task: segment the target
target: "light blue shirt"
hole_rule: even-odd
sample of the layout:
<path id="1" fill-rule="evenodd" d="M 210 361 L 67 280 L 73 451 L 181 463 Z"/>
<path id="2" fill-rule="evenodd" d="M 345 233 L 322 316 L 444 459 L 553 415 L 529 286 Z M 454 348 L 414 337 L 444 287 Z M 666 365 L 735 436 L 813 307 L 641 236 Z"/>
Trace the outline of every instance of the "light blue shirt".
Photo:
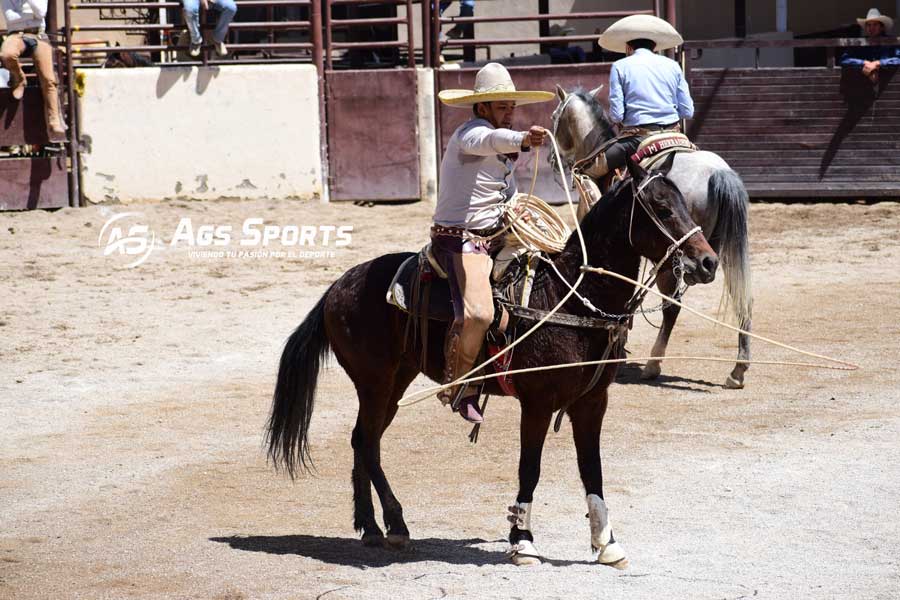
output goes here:
<path id="1" fill-rule="evenodd" d="M 693 117 L 694 108 L 688 85 L 678 64 L 670 59 L 642 48 L 637 50 L 631 55 L 614 63 L 611 70 L 609 92 L 610 114 L 612 121 L 629 127 L 640 125 L 657 124 L 662 125 L 674 123 L 680 119 Z"/>

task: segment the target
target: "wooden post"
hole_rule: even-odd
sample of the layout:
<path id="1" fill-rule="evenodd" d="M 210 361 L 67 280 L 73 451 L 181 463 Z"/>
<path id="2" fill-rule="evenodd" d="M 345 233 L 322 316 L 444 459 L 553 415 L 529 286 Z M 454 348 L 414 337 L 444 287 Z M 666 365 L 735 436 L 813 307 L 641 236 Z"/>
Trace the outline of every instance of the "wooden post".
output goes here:
<path id="1" fill-rule="evenodd" d="M 539 22 L 539 35 L 541 38 L 550 36 L 550 25 L 549 21 L 543 20 Z M 542 15 L 550 14 L 549 5 L 549 0 L 538 0 L 538 12 Z M 540 43 L 540 54 L 548 54 L 550 47 L 548 44 Z"/>
<path id="2" fill-rule="evenodd" d="M 323 42 L 322 32 L 323 28 L 322 9 L 323 1 L 327 2 L 328 7 L 330 11 L 330 0 L 324 0 L 312 0 L 310 11 L 310 36 L 313 47 L 312 52 L 313 61 L 317 70 L 318 94 L 320 125 L 320 159 L 322 171 L 323 191 L 322 200 L 327 202 L 329 198 L 329 173 L 327 131 L 327 108 L 325 100 L 326 93 Z"/>
<path id="3" fill-rule="evenodd" d="M 423 66 L 427 68 L 433 67 L 432 58 L 432 41 L 431 28 L 432 24 L 431 20 L 432 16 L 429 4 L 430 0 L 422 0 L 421 5 L 422 35 L 421 41 L 423 54 Z"/>

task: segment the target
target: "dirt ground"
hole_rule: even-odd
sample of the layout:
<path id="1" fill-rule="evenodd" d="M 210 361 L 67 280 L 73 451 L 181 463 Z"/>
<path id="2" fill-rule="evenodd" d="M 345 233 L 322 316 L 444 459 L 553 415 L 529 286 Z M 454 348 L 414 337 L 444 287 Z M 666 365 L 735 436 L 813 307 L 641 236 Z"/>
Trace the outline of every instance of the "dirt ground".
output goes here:
<path id="1" fill-rule="evenodd" d="M 861 371 L 843 372 L 757 365 L 748 370 L 746 390 L 723 388 L 730 364 L 666 362 L 663 377 L 653 386 L 639 381 L 636 366 L 628 366 L 613 388 L 603 436 L 605 491 L 617 537 L 630 556 L 625 572 L 591 564 L 586 509 L 568 424 L 548 439 L 533 516 L 537 547 L 549 559 L 538 567 L 516 568 L 505 561 L 506 509 L 516 495 L 518 404 L 508 398 L 493 401 L 477 446 L 467 443 L 468 426 L 433 399 L 402 410 L 382 443 L 386 473 L 404 507 L 414 544 L 404 553 L 363 547 L 352 530 L 350 433 L 357 407 L 350 381 L 334 363 L 323 374 L 310 436 L 318 471 L 293 483 L 267 466 L 261 441 L 282 344 L 331 281 L 348 267 L 380 253 L 416 248 L 425 240 L 431 207 L 423 204 L 370 207 L 299 202 L 176 202 L 0 215 L 0 598 L 195 598 L 227 600 L 266 598 L 647 598 L 895 599 L 900 597 L 900 519 L 900 376 L 896 369 L 900 336 L 900 203 L 753 205 L 751 215 L 756 332 L 802 348 L 859 363 Z M 198 225 L 231 225 L 235 250 L 244 219 L 257 217 L 276 225 L 353 225 L 350 246 L 318 246 L 319 257 L 195 257 L 187 244 L 167 245 L 183 217 Z M 161 241 L 141 266 L 123 270 L 124 256 L 104 254 L 97 242 L 107 218 L 135 210 Z M 669 353 L 735 356 L 736 335 L 682 314 Z M 722 288 L 720 281 L 689 291 L 688 304 L 713 313 Z M 647 354 L 656 330 L 639 321 L 628 345 L 634 357 Z M 754 359 L 805 360 L 786 351 L 754 341 Z"/>

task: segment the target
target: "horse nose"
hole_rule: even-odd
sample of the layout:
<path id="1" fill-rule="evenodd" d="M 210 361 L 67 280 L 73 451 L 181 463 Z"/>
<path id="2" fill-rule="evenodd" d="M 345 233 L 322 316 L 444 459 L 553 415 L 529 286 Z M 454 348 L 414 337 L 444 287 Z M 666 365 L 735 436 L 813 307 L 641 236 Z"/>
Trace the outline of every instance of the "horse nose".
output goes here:
<path id="1" fill-rule="evenodd" d="M 714 280 L 718 264 L 718 259 L 716 255 L 712 254 L 706 254 L 699 262 L 700 279 L 704 283 L 708 283 Z"/>

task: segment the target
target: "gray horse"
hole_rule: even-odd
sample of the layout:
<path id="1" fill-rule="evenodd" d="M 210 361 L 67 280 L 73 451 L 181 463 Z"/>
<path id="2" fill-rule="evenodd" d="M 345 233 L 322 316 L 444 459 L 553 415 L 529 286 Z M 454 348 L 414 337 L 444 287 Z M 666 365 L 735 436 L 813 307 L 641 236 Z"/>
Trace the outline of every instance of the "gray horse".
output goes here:
<path id="1" fill-rule="evenodd" d="M 719 256 L 724 271 L 725 281 L 720 309 L 724 312 L 730 307 L 741 329 L 750 330 L 752 309 L 751 278 L 748 249 L 748 195 L 741 179 L 722 158 L 711 152 L 676 153 L 668 178 L 680 189 L 695 222 L 700 225 L 706 238 Z M 579 89 L 567 92 L 557 85 L 557 92 L 560 102 L 553 114 L 553 127 L 565 165 L 557 165 L 551 160 L 555 170 L 568 182 L 566 173 L 560 173 L 560 169 L 568 170 L 577 161 L 590 155 L 592 151 L 617 134 L 596 96 L 603 86 L 589 92 Z M 663 322 L 651 352 L 652 357 L 664 357 L 670 335 L 680 310 L 678 306 L 670 305 L 663 309 Z M 749 365 L 738 362 L 724 383 L 728 388 L 743 388 L 744 374 Z M 660 274 L 657 285 L 664 294 L 671 295 L 676 289 L 676 279 L 671 269 Z M 739 334 L 737 359 L 742 362 L 750 359 L 749 335 Z M 643 369 L 642 378 L 651 380 L 661 373 L 660 361 L 651 359 Z"/>

